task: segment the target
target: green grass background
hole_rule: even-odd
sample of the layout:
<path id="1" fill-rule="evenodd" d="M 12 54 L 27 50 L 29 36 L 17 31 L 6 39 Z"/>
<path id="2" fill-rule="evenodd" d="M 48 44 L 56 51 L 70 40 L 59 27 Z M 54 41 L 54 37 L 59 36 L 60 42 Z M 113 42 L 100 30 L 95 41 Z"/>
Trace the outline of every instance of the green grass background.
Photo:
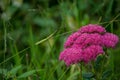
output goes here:
<path id="1" fill-rule="evenodd" d="M 72 33 L 80 28 L 81 26 L 89 24 L 99 24 L 105 27 L 108 32 L 112 32 L 120 37 L 120 1 L 118 0 L 0 0 L 0 80 L 80 80 L 80 76 L 79 65 L 75 65 L 68 67 L 65 66 L 64 62 L 60 61 L 59 60 L 59 56 L 60 52 L 63 50 L 63 45 L 67 37 Z M 109 76 L 111 77 L 104 80 L 119 80 L 120 78 L 120 42 L 119 42 L 116 47 L 116 48 L 108 50 L 109 59 L 108 67 L 106 68 L 111 68 L 112 70 L 112 76 Z M 104 73 L 104 69 L 100 71 L 102 72 L 100 73 Z M 86 80 L 95 80 L 93 79 L 83 79 Z M 83 67 L 83 71 L 87 71 L 84 69 Z M 103 75 L 99 75 L 100 78 Z"/>

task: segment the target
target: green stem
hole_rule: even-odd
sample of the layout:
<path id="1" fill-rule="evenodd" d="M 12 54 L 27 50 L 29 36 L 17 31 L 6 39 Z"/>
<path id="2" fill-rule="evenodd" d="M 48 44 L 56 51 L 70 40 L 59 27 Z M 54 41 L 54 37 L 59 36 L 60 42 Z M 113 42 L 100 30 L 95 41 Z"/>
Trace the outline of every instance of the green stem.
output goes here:
<path id="1" fill-rule="evenodd" d="M 83 80 L 82 73 L 82 64 L 81 62 L 80 69 L 80 77 L 81 75 L 80 80 Z"/>

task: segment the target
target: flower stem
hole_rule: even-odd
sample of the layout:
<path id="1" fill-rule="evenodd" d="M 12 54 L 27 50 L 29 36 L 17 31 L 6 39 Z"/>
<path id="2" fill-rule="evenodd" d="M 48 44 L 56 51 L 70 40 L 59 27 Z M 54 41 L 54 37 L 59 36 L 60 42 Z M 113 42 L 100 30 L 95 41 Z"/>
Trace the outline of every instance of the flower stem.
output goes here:
<path id="1" fill-rule="evenodd" d="M 82 64 L 81 62 L 80 69 L 80 80 L 83 80 L 82 73 Z"/>

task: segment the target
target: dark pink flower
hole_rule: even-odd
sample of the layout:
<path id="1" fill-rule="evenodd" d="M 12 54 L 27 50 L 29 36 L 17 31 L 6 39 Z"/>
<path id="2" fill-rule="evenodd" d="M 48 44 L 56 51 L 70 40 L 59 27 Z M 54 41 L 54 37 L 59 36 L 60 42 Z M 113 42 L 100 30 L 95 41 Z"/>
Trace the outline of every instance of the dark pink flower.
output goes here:
<path id="1" fill-rule="evenodd" d="M 64 61 L 68 67 L 71 63 L 72 64 L 77 63 L 82 60 L 82 51 L 79 47 L 79 49 L 75 48 L 68 48 L 66 49 L 60 53 L 59 59 L 61 60 L 65 60 Z"/>
<path id="2" fill-rule="evenodd" d="M 75 40 L 80 34 L 79 32 L 74 32 L 76 33 L 71 34 L 66 41 L 64 45 L 65 48 L 68 48 L 72 46 Z"/>
<path id="3" fill-rule="evenodd" d="M 82 34 L 76 39 L 74 43 L 77 44 L 81 45 L 83 48 L 84 48 L 90 45 L 102 45 L 102 38 L 101 37 L 103 36 L 99 35 L 101 34 L 95 33 L 92 34 L 84 33 Z"/>
<path id="4" fill-rule="evenodd" d="M 98 33 L 102 34 L 106 32 L 105 28 L 101 26 L 94 24 L 91 24 L 81 27 L 79 31 L 82 33 Z"/>
<path id="5" fill-rule="evenodd" d="M 111 33 L 105 33 L 102 37 L 104 46 L 108 48 L 111 48 L 116 47 L 114 46 L 118 43 L 119 39 L 117 36 Z"/>
<path id="6" fill-rule="evenodd" d="M 82 61 L 86 63 L 90 62 L 91 60 L 95 60 L 99 54 L 103 54 L 104 53 L 103 48 L 103 47 L 110 48 L 116 47 L 114 46 L 118 43 L 119 39 L 115 34 L 110 33 L 106 32 L 105 28 L 101 26 L 92 24 L 87 25 L 82 27 L 80 27 L 82 28 L 78 31 L 69 36 L 67 40 L 64 45 L 65 49 L 65 50 L 61 52 L 59 58 L 60 60 L 64 60 L 64 61 L 68 67 L 71 64 L 77 63 Z"/>
<path id="7" fill-rule="evenodd" d="M 88 39 L 89 35 L 90 34 L 84 33 L 82 34 L 78 37 L 76 39 L 74 43 L 77 44 L 82 44 L 86 39 L 87 37 Z"/>
<path id="8" fill-rule="evenodd" d="M 86 63 L 90 62 L 91 60 L 95 60 L 96 58 L 99 54 L 103 54 L 104 52 L 101 46 L 97 45 L 92 45 L 83 50 L 83 61 Z"/>

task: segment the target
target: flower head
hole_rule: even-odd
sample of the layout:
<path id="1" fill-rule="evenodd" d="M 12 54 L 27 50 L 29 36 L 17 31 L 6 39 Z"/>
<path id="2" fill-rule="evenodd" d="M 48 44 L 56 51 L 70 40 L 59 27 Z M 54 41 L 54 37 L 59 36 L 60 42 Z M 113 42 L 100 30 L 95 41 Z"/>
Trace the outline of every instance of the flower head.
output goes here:
<path id="1" fill-rule="evenodd" d="M 73 44 L 75 40 L 80 34 L 79 32 L 74 32 L 76 33 L 71 34 L 66 41 L 64 45 L 65 48 L 67 48 L 73 45 Z"/>
<path id="2" fill-rule="evenodd" d="M 67 66 L 71 65 L 69 64 L 77 63 L 82 60 L 82 50 L 81 49 L 73 48 L 68 48 L 63 51 L 61 53 L 59 57 L 60 60 L 64 60 Z"/>
<path id="3" fill-rule="evenodd" d="M 64 61 L 68 67 L 71 64 L 77 63 L 82 61 L 86 63 L 90 62 L 91 60 L 95 60 L 96 58 L 99 54 L 103 54 L 104 53 L 103 49 L 103 47 L 110 48 L 116 47 L 114 46 L 118 43 L 119 39 L 115 34 L 110 33 L 106 32 L 105 28 L 101 26 L 92 24 L 90 24 L 82 27 L 76 32 L 70 35 L 66 41 L 64 45 L 65 49 L 65 50 L 60 53 L 59 59 Z"/>
<path id="4" fill-rule="evenodd" d="M 83 55 L 84 53 L 83 57 L 84 55 L 83 60 L 86 64 L 87 63 L 92 60 L 95 60 L 96 58 L 99 54 L 103 54 L 104 52 L 101 46 L 97 45 L 92 45 L 83 50 Z"/>
<path id="5" fill-rule="evenodd" d="M 107 33 L 109 32 L 105 33 L 102 37 L 104 46 L 108 48 L 114 48 L 117 43 L 118 43 L 119 39 L 117 36 L 111 33 Z"/>
<path id="6" fill-rule="evenodd" d="M 105 28 L 101 26 L 93 24 L 91 24 L 81 27 L 79 31 L 82 33 L 98 33 L 102 34 L 106 32 Z"/>
<path id="7" fill-rule="evenodd" d="M 101 39 L 102 36 L 100 34 L 96 33 L 90 34 L 86 33 L 82 33 L 84 34 L 80 34 L 82 35 L 80 36 L 76 39 L 74 43 L 77 44 L 81 45 L 82 47 L 83 48 L 88 47 L 90 45 L 102 45 L 102 37 Z"/>

